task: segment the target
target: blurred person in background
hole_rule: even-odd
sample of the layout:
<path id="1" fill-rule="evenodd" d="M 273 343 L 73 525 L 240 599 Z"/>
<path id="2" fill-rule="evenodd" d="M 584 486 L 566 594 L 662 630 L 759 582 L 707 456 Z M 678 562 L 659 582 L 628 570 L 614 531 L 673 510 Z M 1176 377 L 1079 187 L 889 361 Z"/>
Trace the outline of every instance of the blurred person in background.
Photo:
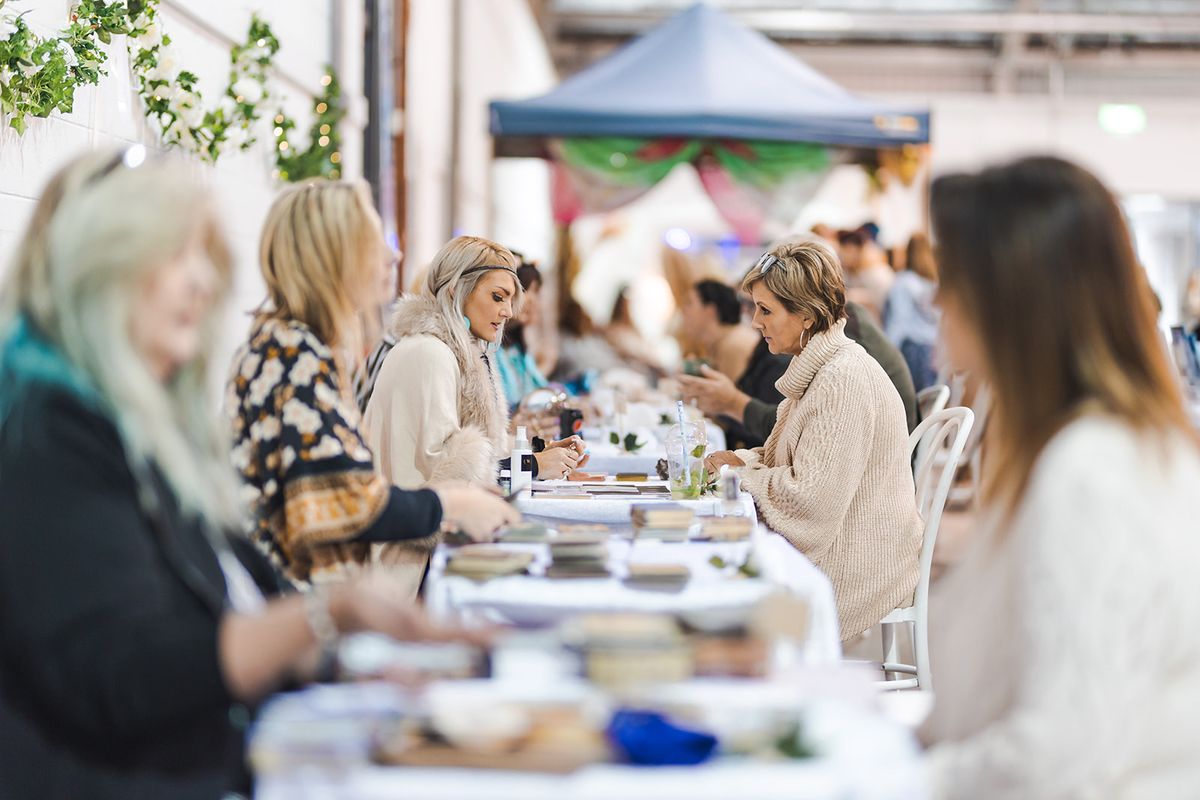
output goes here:
<path id="1" fill-rule="evenodd" d="M 871 222 L 853 231 L 842 231 L 838 233 L 838 252 L 846 275 L 847 298 L 868 308 L 877 324 L 881 323 L 883 310 L 896 275 L 887 261 L 886 254 L 876 241 L 874 234 L 877 229 Z"/>
<path id="2" fill-rule="evenodd" d="M 609 322 L 604 330 L 604 336 L 619 356 L 626 362 L 625 366 L 631 366 L 645 373 L 651 378 L 659 378 L 667 375 L 663 365 L 654 353 L 655 348 L 639 329 L 632 315 L 630 297 L 630 286 L 621 286 L 613 304 Z"/>
<path id="3" fill-rule="evenodd" d="M 576 389 L 578 393 L 588 392 L 596 374 L 624 366 L 624 362 L 604 337 L 592 318 L 574 298 L 570 298 L 559 320 L 559 349 L 558 360 L 551 377 L 555 381 Z"/>
<path id="4" fill-rule="evenodd" d="M 736 290 L 721 281 L 703 280 L 693 285 L 686 294 L 681 310 L 683 322 L 682 331 L 689 340 L 696 342 L 698 351 L 688 354 L 691 358 L 705 361 L 719 372 L 736 381 L 746 372 L 761 338 L 753 329 L 742 323 L 742 309 Z"/>
<path id="5" fill-rule="evenodd" d="M 364 183 L 317 181 L 285 190 L 271 207 L 262 233 L 260 265 L 268 293 L 267 308 L 258 314 L 247 341 L 235 356 L 225 404 L 233 427 L 233 459 L 243 478 L 254 521 L 252 536 L 290 578 L 299 583 L 335 579 L 370 562 L 372 545 L 405 541 L 413 548 L 425 549 L 444 525 L 483 539 L 514 517 L 510 506 L 481 490 L 451 483 L 413 491 L 397 488 L 377 468 L 360 431 L 360 415 L 351 393 L 352 377 L 364 350 L 361 320 L 381 306 L 390 289 L 392 272 L 379 219 Z"/>
<path id="6" fill-rule="evenodd" d="M 735 468 L 756 504 L 763 523 L 778 532 L 830 577 L 836 597 L 843 642 L 857 637 L 895 609 L 911 601 L 918 574 L 918 555 L 922 537 L 909 458 L 903 404 L 880 365 L 845 335 L 844 284 L 834 251 L 822 241 L 811 240 L 781 244 L 769 251 L 747 275 L 742 286 L 755 301 L 754 325 L 774 353 L 793 357 L 778 386 L 786 398 L 779 407 L 778 420 L 763 448 L 709 454 L 705 464 L 714 474 L 723 466 Z"/>
<path id="7" fill-rule="evenodd" d="M 935 349 L 937 341 L 939 313 L 934 301 L 937 290 L 937 270 L 932 247 L 927 236 L 918 232 L 911 237 L 906 249 L 905 269 L 897 274 L 884 309 L 884 329 L 888 337 L 900 350 L 908 365 L 917 392 L 937 383 L 937 370 L 934 364 Z"/>
<path id="8" fill-rule="evenodd" d="M 515 271 L 524 294 L 520 308 L 512 319 L 504 327 L 501 344 L 496 353 L 497 371 L 510 409 L 515 408 L 525 396 L 534 390 L 546 387 L 548 383 L 526 343 L 525 335 L 526 329 L 535 327 L 540 322 L 542 277 L 536 266 L 522 261 Z"/>
<path id="9" fill-rule="evenodd" d="M 683 374 L 678 377 L 686 400 L 707 398 L 706 388 L 714 384 L 731 393 L 775 407 L 784 399 L 775 384 L 784 373 L 791 359 L 786 355 L 772 355 L 764 339 L 742 322 L 741 305 L 736 290 L 720 281 L 706 280 L 693 285 L 682 308 L 684 334 L 689 340 L 699 342 L 706 348 L 702 354 L 712 365 L 701 363 L 696 366 L 696 375 Z M 700 402 L 706 414 L 717 417 L 726 431 L 726 440 L 732 449 L 761 446 L 769 433 L 751 432 L 742 425 L 744 401 L 739 408 L 736 397 L 727 406 Z"/>
<path id="10" fill-rule="evenodd" d="M 75 159 L 52 179 L 40 198 L 3 288 L 0 321 L 0 548 L 0 797 L 111 800 L 182 798 L 208 800 L 250 788 L 242 763 L 248 707 L 288 682 L 313 676 L 341 633 L 371 629 L 399 638 L 442 638 L 414 608 L 395 604 L 370 581 L 357 580 L 306 595 L 275 598 L 285 582 L 239 533 L 245 510 L 229 460 L 228 435 L 206 391 L 211 354 L 233 278 L 231 261 L 208 199 L 182 166 L 146 160 L 145 149 L 139 146 L 117 153 L 103 151 Z"/>
<path id="11" fill-rule="evenodd" d="M 940 177 L 932 186 L 932 221 L 939 247 L 940 301 L 948 359 L 954 367 L 984 376 L 994 393 L 979 527 L 962 562 L 942 579 L 931 600 L 931 663 L 936 682 L 936 703 L 923 729 L 935 798 L 1193 798 L 1200 782 L 1200 594 L 1196 499 L 1200 478 L 1200 441 L 1185 412 L 1179 386 L 1157 334 L 1146 276 L 1138 266 L 1120 206 L 1094 175 L 1068 162 L 1043 156 L 984 171 Z"/>

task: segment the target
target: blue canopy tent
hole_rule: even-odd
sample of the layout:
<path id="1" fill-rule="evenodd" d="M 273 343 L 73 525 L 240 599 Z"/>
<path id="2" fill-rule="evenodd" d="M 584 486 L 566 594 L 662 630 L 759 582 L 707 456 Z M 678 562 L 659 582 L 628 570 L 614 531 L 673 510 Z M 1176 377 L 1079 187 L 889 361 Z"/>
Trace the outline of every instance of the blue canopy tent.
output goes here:
<path id="1" fill-rule="evenodd" d="M 568 226 L 579 214 L 615 209 L 641 196 L 682 162 L 694 166 L 708 195 L 743 246 L 756 247 L 785 231 L 835 163 L 858 151 L 893 151 L 929 142 L 929 109 L 901 108 L 857 97 L 818 73 L 764 35 L 743 26 L 719 11 L 699 2 L 539 97 L 490 103 L 490 125 L 497 156 L 545 157 L 553 162 L 552 205 L 560 232 L 558 262 L 562 267 L 560 309 L 564 309 L 577 267 Z"/>
<path id="2" fill-rule="evenodd" d="M 724 14 L 704 4 L 696 4 L 540 97 L 516 101 L 491 102 L 491 132 L 496 137 L 497 155 L 530 154 L 529 137 L 680 137 L 797 142 L 870 149 L 929 142 L 929 110 L 895 107 L 860 98 L 822 76 L 761 33 L 744 27 Z"/>

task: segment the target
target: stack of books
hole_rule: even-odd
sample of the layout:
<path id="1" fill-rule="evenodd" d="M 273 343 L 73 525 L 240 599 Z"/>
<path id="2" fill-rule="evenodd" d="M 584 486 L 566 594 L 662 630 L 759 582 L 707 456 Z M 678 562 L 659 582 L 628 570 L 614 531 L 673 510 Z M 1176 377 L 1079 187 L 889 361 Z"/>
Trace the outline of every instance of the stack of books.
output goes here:
<path id="1" fill-rule="evenodd" d="M 699 538 L 704 540 L 722 542 L 728 542 L 743 541 L 749 539 L 753 528 L 753 523 L 749 517 L 708 517 L 703 522 Z"/>
<path id="2" fill-rule="evenodd" d="M 500 530 L 496 537 L 499 542 L 506 543 L 545 543 L 548 538 L 548 528 L 543 524 L 531 522 L 523 522 Z"/>
<path id="3" fill-rule="evenodd" d="M 683 591 L 690 578 L 690 570 L 685 564 L 663 563 L 630 563 L 628 567 L 628 575 L 625 581 L 626 585 L 636 589 L 655 591 L 672 592 Z"/>
<path id="4" fill-rule="evenodd" d="M 694 520 L 694 510 L 677 503 L 641 503 L 631 506 L 631 519 L 635 538 L 655 538 L 667 541 L 686 541 L 689 537 L 689 532 Z"/>
<path id="5" fill-rule="evenodd" d="M 570 623 L 564 637 L 583 654 L 587 678 L 604 686 L 626 686 L 630 684 L 672 682 L 690 679 L 693 674 L 691 651 L 677 623 L 671 616 L 655 614 L 598 614 L 580 617 Z"/>
<path id="6" fill-rule="evenodd" d="M 608 533 L 596 531 L 564 532 L 560 529 L 559 535 L 549 541 L 549 549 L 552 560 L 545 573 L 547 577 L 557 578 L 607 577 L 609 573 L 608 566 Z"/>
<path id="7" fill-rule="evenodd" d="M 447 575 L 457 575 L 480 581 L 484 581 L 496 577 L 523 573 L 535 557 L 531 553 L 515 552 L 493 545 L 469 545 L 459 548 L 450 555 L 445 570 Z"/>

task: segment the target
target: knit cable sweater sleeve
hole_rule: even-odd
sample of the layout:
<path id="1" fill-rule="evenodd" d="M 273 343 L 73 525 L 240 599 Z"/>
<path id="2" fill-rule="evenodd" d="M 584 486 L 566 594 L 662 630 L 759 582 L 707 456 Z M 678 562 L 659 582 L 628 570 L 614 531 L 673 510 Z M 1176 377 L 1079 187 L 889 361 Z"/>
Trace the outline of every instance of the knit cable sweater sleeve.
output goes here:
<path id="1" fill-rule="evenodd" d="M 1146 731 L 1137 723 L 1161 695 L 1163 674 L 1178 647 L 1181 621 L 1174 611 L 1186 603 L 1173 588 L 1192 581 L 1165 563 L 1179 552 L 1157 534 L 1163 523 L 1156 518 L 1152 489 L 1132 489 L 1112 467 L 1114 453 L 1076 453 L 1072 460 L 1049 458 L 1035 471 L 1024 504 L 1007 535 L 1016 537 L 1016 641 L 997 643 L 1020 655 L 1012 659 L 1015 694 L 1006 714 L 971 737 L 935 746 L 928 758 L 936 798 L 1076 798 L 1110 796 L 1114 771 L 1129 768 L 1126 755 L 1155 735 L 1166 744 L 1159 756 L 1169 764 L 1168 752 L 1183 753 L 1173 731 Z M 1194 716 L 1194 708 L 1179 713 Z"/>
<path id="2" fill-rule="evenodd" d="M 740 470 L 744 488 L 754 497 L 765 522 L 803 552 L 818 550 L 828 544 L 826 537 L 839 528 L 862 481 L 875 430 L 874 390 L 857 372 L 831 364 L 815 379 L 800 403 L 796 403 L 778 423 L 787 426 L 783 435 L 792 435 L 793 416 L 799 414 L 802 426 L 795 444 L 780 440 L 777 457 L 782 458 L 787 451 L 792 450 L 791 462 L 770 464 L 765 460 Z"/>
<path id="3" fill-rule="evenodd" d="M 741 459 L 746 467 L 755 467 L 761 465 L 763 454 L 763 447 L 748 449 L 740 449 L 733 451 L 735 455 Z"/>

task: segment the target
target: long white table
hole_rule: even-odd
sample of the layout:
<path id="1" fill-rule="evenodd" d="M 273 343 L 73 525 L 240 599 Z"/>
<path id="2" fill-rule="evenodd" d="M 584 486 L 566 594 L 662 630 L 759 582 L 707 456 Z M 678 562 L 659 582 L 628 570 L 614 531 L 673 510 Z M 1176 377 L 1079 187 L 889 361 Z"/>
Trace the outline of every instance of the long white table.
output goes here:
<path id="1" fill-rule="evenodd" d="M 817 757 L 800 761 L 762 761 L 736 757 L 722 758 L 694 767 L 637 767 L 609 764 L 592 765 L 567 775 L 457 768 L 379 766 L 367 758 L 378 730 L 391 719 L 412 712 L 417 703 L 396 688 L 379 685 L 319 687 L 273 701 L 251 733 L 251 750 L 258 770 L 257 799 L 268 800 L 555 800 L 578 798 L 585 800 L 728 800 L 741 797 L 763 800 L 922 800 L 928 794 L 917 747 L 909 731 L 881 716 L 850 687 L 848 674 L 815 672 L 786 682 L 698 681 L 646 689 L 667 702 L 698 702 L 711 729 L 733 726 L 761 709 L 794 709 L 802 715 L 806 741 L 817 750 Z M 486 690 L 500 702 L 540 691 L 528 681 L 520 683 L 494 681 Z M 568 693 L 581 687 L 556 687 L 556 693 Z"/>
<path id="2" fill-rule="evenodd" d="M 263 711 L 250 736 L 259 800 L 674 800 L 924 800 L 928 795 L 919 751 L 910 731 L 880 713 L 874 675 L 843 664 L 834 595 L 828 578 L 783 538 L 758 524 L 753 500 L 744 493 L 734 511 L 713 497 L 686 502 L 700 517 L 733 511 L 756 522 L 750 541 L 737 543 L 673 542 L 631 539 L 630 508 L 634 502 L 660 502 L 646 497 L 520 498 L 517 505 L 526 517 L 554 528 L 564 523 L 603 522 L 611 527 L 607 578 L 547 579 L 542 574 L 550 559 L 546 544 L 507 544 L 501 546 L 535 554 L 529 574 L 478 582 L 444 573 L 449 550 L 443 545 L 435 551 L 425 589 L 427 606 L 435 617 L 466 623 L 506 623 L 534 629 L 511 634 L 492 655 L 491 679 L 437 684 L 418 694 L 380 683 L 317 686 L 273 700 Z M 700 723 L 724 742 L 758 713 L 795 713 L 817 755 L 804 761 L 765 761 L 725 755 L 695 767 L 640 767 L 598 763 L 565 775 L 461 768 L 393 767 L 374 764 L 369 757 L 380 734 L 397 718 L 428 711 L 439 692 L 476 694 L 483 702 L 518 703 L 530 696 L 576 697 L 592 708 L 598 692 L 613 707 L 677 707 L 700 710 Z M 778 642 L 770 654 L 769 677 L 762 679 L 702 678 L 608 694 L 578 677 L 578 667 L 543 627 L 583 612 L 675 613 L 697 628 L 721 627 L 744 618 L 750 608 L 772 592 L 788 592 L 805 601 L 809 616 L 805 640 L 797 646 Z M 625 454 L 609 443 L 603 431 L 588 431 L 592 457 L 586 472 L 651 474 L 664 449 L 657 441 L 638 454 Z M 677 593 L 649 590 L 624 583 L 631 563 L 686 563 L 692 577 Z M 708 422 L 709 451 L 724 449 L 723 432 Z M 746 578 L 736 572 L 751 550 L 758 577 Z M 731 566 L 719 568 L 709 562 L 714 554 Z"/>
<path id="3" fill-rule="evenodd" d="M 517 508 L 529 519 L 551 522 L 586 522 L 607 524 L 618 530 L 631 529 L 630 518 L 632 504 L 673 502 L 691 508 L 697 517 L 717 516 L 722 514 L 723 501 L 711 496 L 690 500 L 672 500 L 669 495 L 609 495 L 580 499 L 561 498 L 551 494 L 534 493 L 517 498 Z M 739 497 L 736 513 L 756 521 L 757 513 L 752 497 L 743 491 Z M 580 486 L 568 480 L 535 482 L 535 486 L 543 486 L 566 490 Z M 666 487 L 666 481 L 652 480 L 640 485 Z M 630 488 L 634 484 L 624 484 Z"/>
<path id="4" fill-rule="evenodd" d="M 536 556 L 529 575 L 504 577 L 481 583 L 443 572 L 448 553 L 444 547 L 435 552 L 426 584 L 426 601 L 432 613 L 446 619 L 527 625 L 551 624 L 576 614 L 600 612 L 654 612 L 678 614 L 697 628 L 720 627 L 744 618 L 752 607 L 773 591 L 785 590 L 805 600 L 809 610 L 809 634 L 798 658 L 805 664 L 833 664 L 842 657 L 834 596 L 828 578 L 799 552 L 778 535 L 759 527 L 749 542 L 731 543 L 636 541 L 615 537 L 610 541 L 609 577 L 548 580 L 541 575 L 549 561 L 546 545 L 503 545 L 507 548 L 532 552 Z M 632 588 L 624 582 L 630 563 L 685 563 L 693 575 L 683 590 L 673 593 Z M 717 568 L 708 562 L 715 555 L 732 565 L 742 564 L 753 546 L 761 576 L 753 579 L 736 577 L 735 567 Z"/>
<path id="5" fill-rule="evenodd" d="M 380 766 L 370 762 L 371 744 L 381 724 L 412 711 L 414 701 L 397 688 L 379 685 L 318 687 L 273 702 L 252 733 L 260 800 L 448 800 L 560 800 L 564 798 L 642 800 L 727 800 L 742 797 L 764 800 L 922 800 L 927 794 L 919 753 L 910 732 L 873 709 L 876 695 L 868 677 L 842 665 L 834 596 L 827 577 L 781 537 L 757 525 L 749 543 L 668 542 L 624 539 L 631 500 L 594 499 L 584 500 L 527 500 L 531 511 L 552 512 L 546 522 L 608 520 L 618 532 L 610 542 L 609 578 L 552 580 L 540 576 L 548 560 L 546 544 L 502 545 L 535 553 L 531 574 L 477 582 L 444 573 L 447 549 L 435 551 L 425 592 L 433 614 L 459 620 L 545 625 L 574 614 L 597 611 L 671 612 L 700 625 L 719 625 L 737 617 L 770 592 L 788 591 L 806 600 L 810 617 L 806 641 L 797 650 L 775 648 L 769 679 L 702 679 L 642 688 L 642 697 L 652 702 L 676 702 L 705 708 L 705 725 L 719 736 L 760 709 L 796 711 L 818 756 L 804 761 L 764 761 L 726 756 L 699 766 L 650 768 L 598 763 L 566 775 L 454 768 Z M 538 649 L 536 632 L 533 645 L 493 657 L 493 679 L 448 686 L 448 692 L 468 688 L 497 701 L 539 693 L 598 692 Z M 622 582 L 629 564 L 642 561 L 686 563 L 693 573 L 688 585 L 677 593 L 637 590 Z M 735 577 L 733 568 L 719 569 L 708 562 L 712 554 L 738 565 L 753 548 L 758 578 Z"/>

